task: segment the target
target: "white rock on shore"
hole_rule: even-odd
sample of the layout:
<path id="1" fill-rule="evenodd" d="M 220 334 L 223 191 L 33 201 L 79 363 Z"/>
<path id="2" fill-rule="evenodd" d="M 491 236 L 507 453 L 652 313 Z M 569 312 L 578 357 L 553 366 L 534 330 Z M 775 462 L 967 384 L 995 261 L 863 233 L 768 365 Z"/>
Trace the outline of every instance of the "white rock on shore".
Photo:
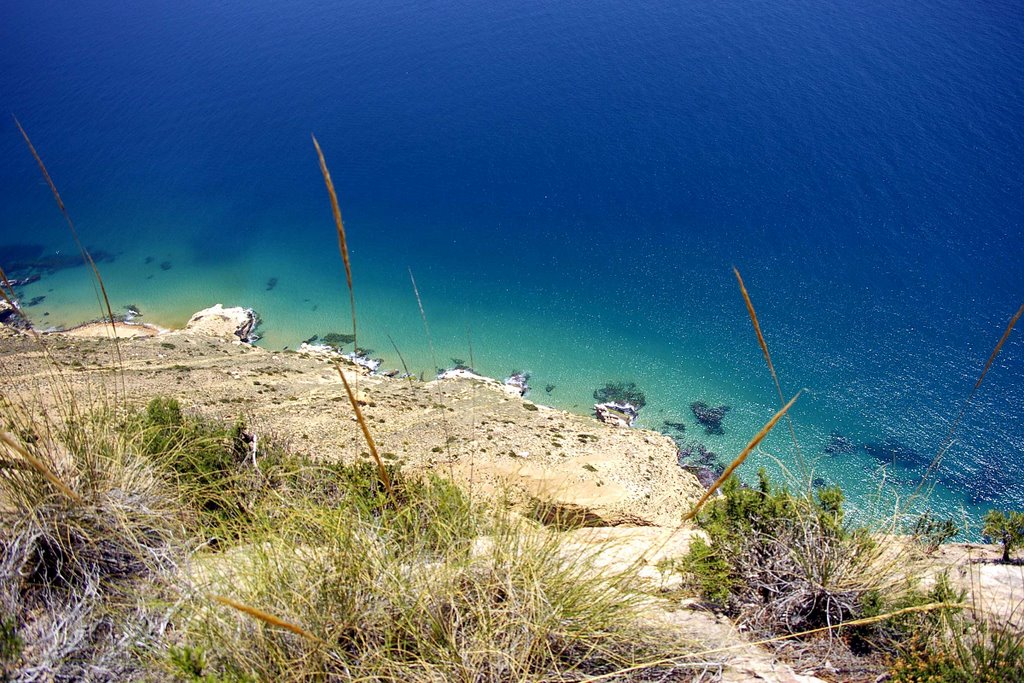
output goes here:
<path id="1" fill-rule="evenodd" d="M 185 331 L 212 336 L 225 337 L 233 336 L 246 343 L 251 343 L 258 339 L 254 332 L 259 322 L 259 318 L 253 309 L 239 307 L 225 308 L 219 303 L 214 306 L 195 313 L 186 324 Z"/>

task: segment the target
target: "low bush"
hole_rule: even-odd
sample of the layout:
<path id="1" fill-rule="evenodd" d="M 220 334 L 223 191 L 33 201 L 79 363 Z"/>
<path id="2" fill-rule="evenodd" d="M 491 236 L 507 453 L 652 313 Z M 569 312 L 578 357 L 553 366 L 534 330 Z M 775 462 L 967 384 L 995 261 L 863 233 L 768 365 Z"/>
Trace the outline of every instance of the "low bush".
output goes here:
<path id="1" fill-rule="evenodd" d="M 708 534 L 709 542 L 695 542 L 688 555 L 676 564 L 685 577 L 704 597 L 747 627 L 766 634 L 791 633 L 839 623 L 862 614 L 861 598 L 870 591 L 880 589 L 882 578 L 874 566 L 878 556 L 876 544 L 864 530 L 851 528 L 844 524 L 841 489 L 821 488 L 812 495 L 796 496 L 784 488 L 774 488 L 762 470 L 757 488 L 745 488 L 733 477 L 722 488 L 723 497 L 708 504 L 697 517 L 700 525 Z"/>

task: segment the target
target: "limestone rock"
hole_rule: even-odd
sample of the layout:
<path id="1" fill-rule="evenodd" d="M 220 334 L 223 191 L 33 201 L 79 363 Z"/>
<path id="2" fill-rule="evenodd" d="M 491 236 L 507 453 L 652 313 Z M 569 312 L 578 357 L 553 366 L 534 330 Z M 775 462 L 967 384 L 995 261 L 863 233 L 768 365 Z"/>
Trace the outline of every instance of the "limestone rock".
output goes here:
<path id="1" fill-rule="evenodd" d="M 255 330 L 261 320 L 253 309 L 239 307 L 225 308 L 219 303 L 214 306 L 194 313 L 186 325 L 186 330 L 194 333 L 220 337 L 235 337 L 246 343 L 252 343 L 258 339 Z"/>
<path id="2" fill-rule="evenodd" d="M 595 404 L 594 409 L 596 418 L 603 423 L 621 427 L 632 427 L 638 415 L 638 409 L 630 403 L 621 403 L 609 402 Z"/>
<path id="3" fill-rule="evenodd" d="M 519 395 L 525 397 L 530 388 L 528 384 L 529 374 L 524 372 L 515 372 L 504 381 L 504 385 Z"/>

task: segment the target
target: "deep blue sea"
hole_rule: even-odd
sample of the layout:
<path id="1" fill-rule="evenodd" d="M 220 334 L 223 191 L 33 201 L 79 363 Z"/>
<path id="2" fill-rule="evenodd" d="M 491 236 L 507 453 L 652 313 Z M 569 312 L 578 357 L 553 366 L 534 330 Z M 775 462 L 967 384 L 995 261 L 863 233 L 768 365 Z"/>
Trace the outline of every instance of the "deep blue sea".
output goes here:
<path id="1" fill-rule="evenodd" d="M 1017 0 L 595 0 L 466 2 L 199 0 L 7 2 L 0 6 L 0 264 L 9 271 L 41 271 L 43 278 L 18 293 L 40 327 L 68 325 L 99 316 L 85 268 L 74 265 L 67 231 L 8 113 L 18 115 L 46 162 L 87 245 L 96 252 L 115 306 L 138 305 L 147 321 L 174 327 L 211 303 L 253 306 L 264 316 L 264 346 L 295 348 L 305 337 L 350 328 L 341 259 L 310 136 L 318 135 L 338 188 L 352 252 L 361 342 L 398 367 L 389 335 L 417 374 L 462 359 L 491 376 L 531 370 L 534 401 L 589 413 L 594 391 L 608 381 L 635 382 L 648 398 L 640 422 L 732 458 L 779 404 L 730 268 L 737 265 L 746 280 L 787 396 L 806 388 L 791 416 L 816 477 L 845 485 L 854 508 L 877 515 L 892 510 L 931 459 L 1024 293 L 1024 13 Z M 1024 326 L 1012 335 L 961 422 L 930 503 L 959 520 L 1024 501 Z M 783 426 L 741 470 L 749 478 L 760 465 L 794 469 L 793 448 Z M 731 406 L 720 434 L 706 434 L 689 407 L 699 400 Z M 410 267 L 418 282 L 436 351 L 431 354 L 409 279 Z"/>

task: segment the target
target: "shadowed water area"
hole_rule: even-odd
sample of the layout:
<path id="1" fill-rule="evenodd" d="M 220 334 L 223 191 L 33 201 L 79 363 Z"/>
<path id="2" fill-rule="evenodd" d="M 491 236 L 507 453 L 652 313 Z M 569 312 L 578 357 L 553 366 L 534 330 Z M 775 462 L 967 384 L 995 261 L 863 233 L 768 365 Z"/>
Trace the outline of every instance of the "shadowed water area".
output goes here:
<path id="1" fill-rule="evenodd" d="M 415 375 L 462 362 L 495 377 L 526 369 L 535 401 L 587 413 L 606 382 L 633 384 L 646 400 L 638 424 L 672 435 L 694 461 L 728 462 L 778 407 L 778 399 L 730 268 L 738 266 L 750 290 L 786 396 L 807 388 L 792 414 L 800 444 L 820 483 L 841 483 L 856 509 L 883 513 L 922 476 L 1008 320 L 1024 298 L 1021 264 L 1024 253 L 1024 16 L 1013 2 L 605 2 L 239 2 L 130 5 L 102 1 L 43 6 L 9 3 L 0 9 L 0 109 L 17 114 L 41 152 L 105 278 L 115 308 L 137 305 L 147 322 L 178 327 L 195 311 L 218 302 L 256 307 L 264 320 L 262 345 L 293 348 L 314 335 L 351 332 L 344 273 L 309 133 L 316 132 L 331 166 L 349 233 L 362 345 L 400 368 L 392 339 Z M 0 121 L 0 264 L 14 278 L 38 277 L 17 292 L 39 327 L 70 325 L 99 315 L 89 277 L 11 120 Z M 1024 496 L 1024 347 L 1019 330 L 1008 341 L 956 432 L 931 502 L 947 514 L 1018 504 Z M 795 466 L 789 430 L 781 426 L 740 471 Z M 436 351 L 431 353 L 406 269 L 415 273 Z"/>

